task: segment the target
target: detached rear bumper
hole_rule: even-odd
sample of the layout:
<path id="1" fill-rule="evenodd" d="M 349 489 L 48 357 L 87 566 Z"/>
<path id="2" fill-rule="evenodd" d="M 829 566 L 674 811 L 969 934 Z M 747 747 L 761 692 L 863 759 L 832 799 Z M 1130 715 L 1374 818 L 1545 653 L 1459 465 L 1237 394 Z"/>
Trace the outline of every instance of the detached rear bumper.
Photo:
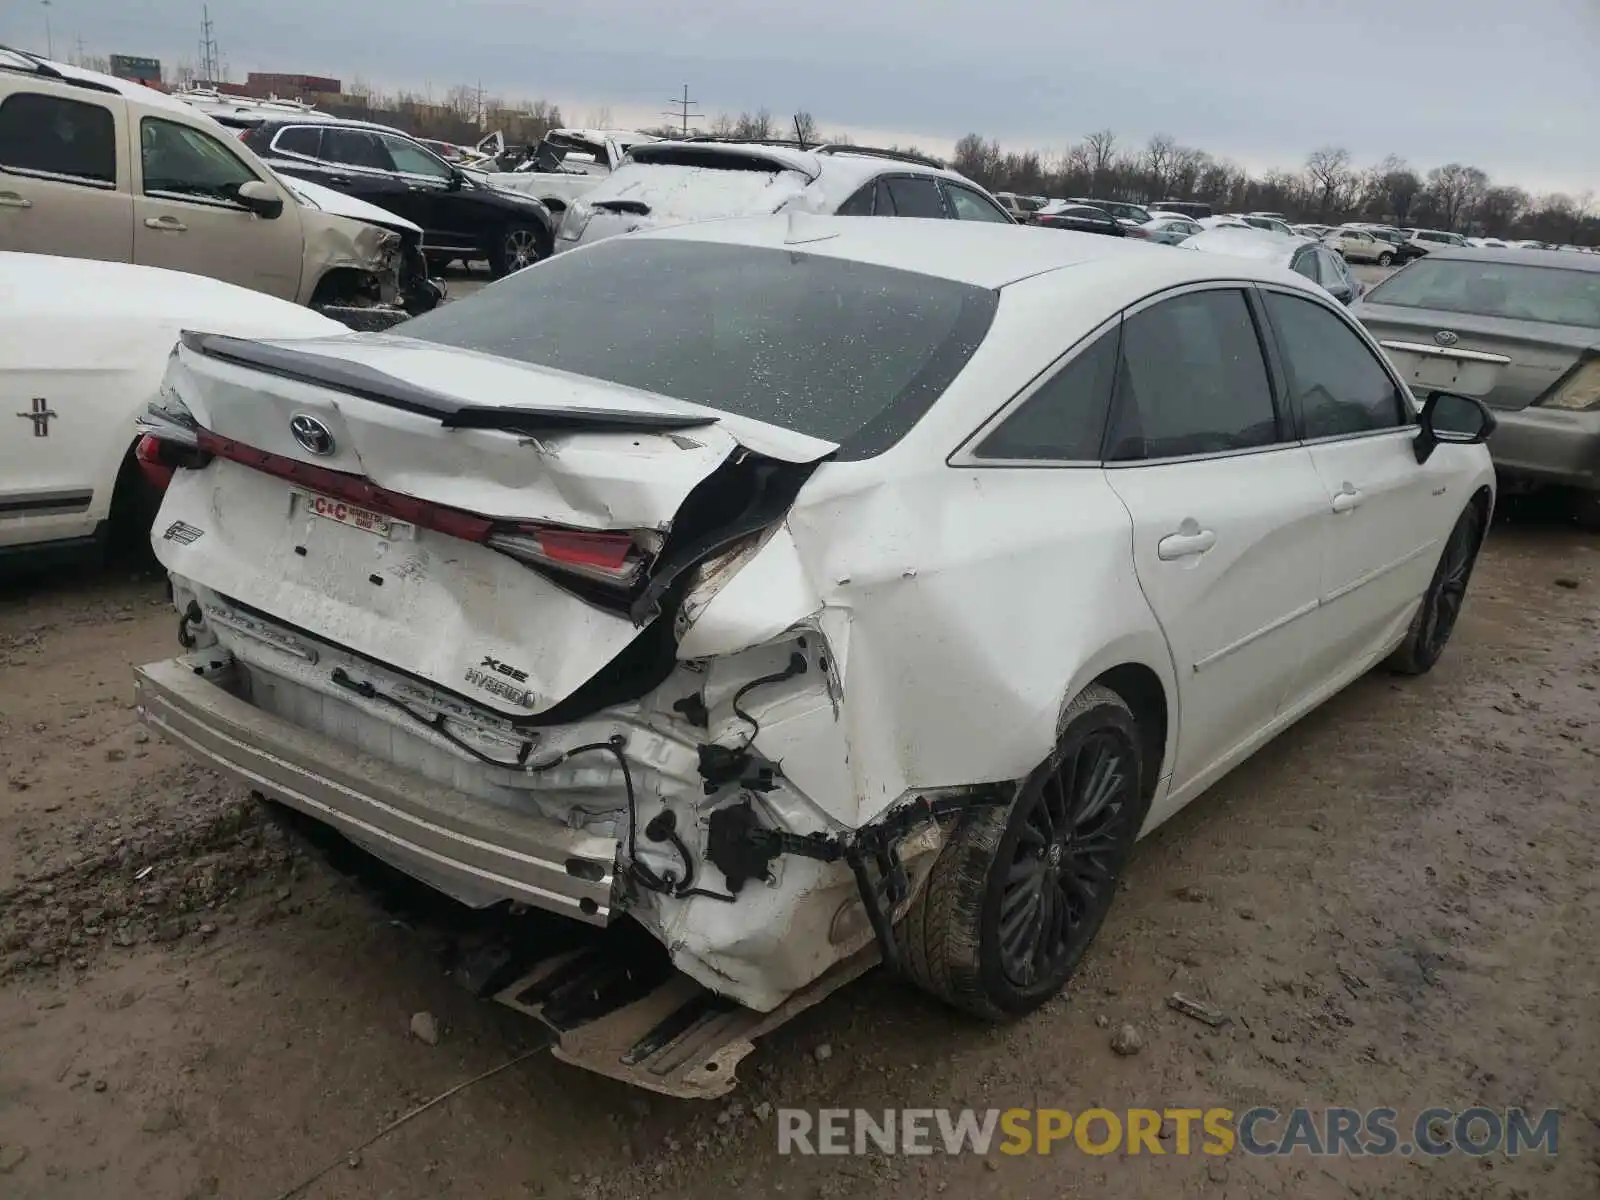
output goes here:
<path id="1" fill-rule="evenodd" d="M 563 826 L 543 817 L 513 812 L 407 772 L 258 709 L 203 674 L 203 654 L 135 667 L 135 698 L 138 715 L 147 725 L 246 786 L 329 825 L 409 873 L 445 890 L 514 900 L 594 924 L 606 924 L 612 919 L 615 840 Z"/>
<path id="2" fill-rule="evenodd" d="M 1488 445 L 1498 473 L 1503 476 L 1600 492 L 1600 412 L 1578 412 L 1535 407 L 1494 413 L 1499 424 Z"/>

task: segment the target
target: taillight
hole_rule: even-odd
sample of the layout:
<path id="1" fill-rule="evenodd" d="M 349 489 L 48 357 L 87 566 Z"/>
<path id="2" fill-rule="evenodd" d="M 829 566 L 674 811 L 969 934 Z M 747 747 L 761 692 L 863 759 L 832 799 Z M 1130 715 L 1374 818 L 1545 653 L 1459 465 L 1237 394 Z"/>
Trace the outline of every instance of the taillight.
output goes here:
<path id="1" fill-rule="evenodd" d="M 1149 238 L 1148 232 L 1140 228 L 1125 226 L 1124 228 L 1127 236 L 1142 238 Z"/>
<path id="2" fill-rule="evenodd" d="M 1564 409 L 1574 411 L 1584 411 L 1600 408 L 1600 358 L 1591 358 L 1551 389 L 1548 395 L 1536 402 L 1539 407 Z"/>
<path id="3" fill-rule="evenodd" d="M 530 566 L 543 568 L 627 590 L 644 574 L 648 552 L 629 532 L 595 531 L 532 522 L 498 522 L 489 517 L 410 496 L 379 486 L 365 477 L 308 464 L 294 458 L 260 450 L 199 428 L 196 432 L 197 452 L 240 464 L 327 497 L 361 507 L 417 527 L 486 546 Z M 168 454 L 172 448 L 164 444 L 159 453 Z"/>
<path id="4" fill-rule="evenodd" d="M 534 523 L 496 525 L 483 543 L 524 563 L 545 566 L 599 582 L 628 587 L 637 581 L 644 569 L 644 558 L 632 535 L 625 532 L 587 531 Z"/>
<path id="5" fill-rule="evenodd" d="M 137 446 L 136 455 L 140 461 L 167 468 L 204 468 L 212 456 L 200 442 L 202 431 L 192 413 L 172 389 L 164 385 L 156 398 L 148 403 L 145 411 L 135 421 L 136 430 L 142 434 Z"/>

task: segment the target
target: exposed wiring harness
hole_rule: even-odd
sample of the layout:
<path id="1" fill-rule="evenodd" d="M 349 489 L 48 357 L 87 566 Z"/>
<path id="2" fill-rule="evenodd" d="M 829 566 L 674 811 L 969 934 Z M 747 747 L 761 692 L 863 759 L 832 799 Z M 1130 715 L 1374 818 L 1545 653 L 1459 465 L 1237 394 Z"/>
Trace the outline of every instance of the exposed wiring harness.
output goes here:
<path id="1" fill-rule="evenodd" d="M 452 732 L 443 713 L 427 716 L 368 682 L 354 679 L 340 666 L 331 673 L 332 682 L 368 700 L 382 701 L 445 738 L 449 743 L 489 766 L 538 774 L 559 766 L 584 753 L 605 752 L 614 756 L 623 777 L 628 819 L 627 852 L 629 878 L 647 890 L 676 898 L 704 897 L 732 903 L 736 897 L 693 887 L 694 874 L 692 853 L 677 831 L 675 813 L 666 808 L 646 825 L 646 837 L 655 842 L 670 842 L 682 862 L 683 878 L 677 879 L 670 871 L 659 874 L 639 857 L 637 850 L 638 806 L 631 768 L 624 752 L 627 738 L 618 734 L 603 742 L 586 743 L 566 750 L 546 761 L 529 763 L 533 742 L 524 742 L 515 761 L 506 761 L 484 753 Z"/>

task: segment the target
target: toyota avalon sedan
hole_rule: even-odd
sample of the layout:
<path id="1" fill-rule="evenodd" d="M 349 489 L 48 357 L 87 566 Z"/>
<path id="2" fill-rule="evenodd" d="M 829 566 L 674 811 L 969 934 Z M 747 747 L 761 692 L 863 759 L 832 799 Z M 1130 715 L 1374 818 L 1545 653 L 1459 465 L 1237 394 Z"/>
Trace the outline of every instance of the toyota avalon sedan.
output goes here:
<path id="1" fill-rule="evenodd" d="M 661 1093 L 725 1093 L 754 1039 L 880 961 L 961 1010 L 992 1021 L 1024 1016 L 1061 991 L 1106 917 L 1134 844 L 1298 719 L 1376 665 L 1425 673 L 1451 638 L 1495 500 L 1487 408 L 1443 390 L 1415 395 L 1372 339 L 1322 288 L 1278 265 L 1012 224 L 933 220 L 865 221 L 799 213 L 664 227 L 566 252 L 388 333 L 281 341 L 185 333 L 145 425 L 183 455 L 152 535 L 180 615 L 180 651 L 135 673 L 142 720 L 239 784 L 312 818 L 466 906 L 558 914 L 568 937 L 522 939 L 487 977 L 496 998 L 553 1026 L 558 1056 Z"/>

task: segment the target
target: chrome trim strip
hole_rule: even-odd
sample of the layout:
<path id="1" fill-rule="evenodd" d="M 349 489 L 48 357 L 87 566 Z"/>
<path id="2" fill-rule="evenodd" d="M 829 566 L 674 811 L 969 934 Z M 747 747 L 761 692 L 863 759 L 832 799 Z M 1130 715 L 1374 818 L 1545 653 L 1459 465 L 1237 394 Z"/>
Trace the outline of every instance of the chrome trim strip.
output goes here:
<path id="1" fill-rule="evenodd" d="M 1431 357 L 1482 363 L 1504 366 L 1513 362 L 1509 356 L 1479 351 L 1459 349 L 1448 349 L 1437 346 L 1411 342 L 1386 340 L 1379 343 L 1384 349 L 1401 351 Z"/>

